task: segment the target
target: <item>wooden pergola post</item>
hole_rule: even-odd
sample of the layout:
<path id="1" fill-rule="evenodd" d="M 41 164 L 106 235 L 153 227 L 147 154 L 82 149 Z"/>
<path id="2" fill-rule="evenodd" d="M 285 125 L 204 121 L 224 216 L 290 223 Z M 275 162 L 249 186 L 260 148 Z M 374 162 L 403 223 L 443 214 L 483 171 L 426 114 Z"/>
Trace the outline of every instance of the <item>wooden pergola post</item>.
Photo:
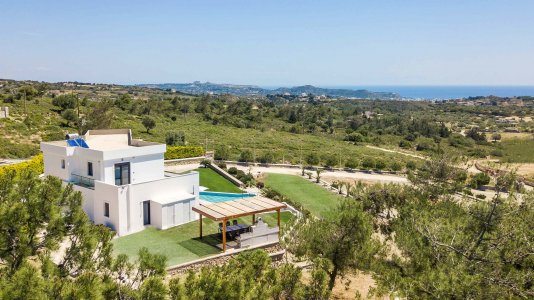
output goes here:
<path id="1" fill-rule="evenodd" d="M 222 232 L 223 248 L 223 252 L 227 251 L 226 250 L 226 219 L 223 219 L 223 228 Z"/>
<path id="2" fill-rule="evenodd" d="M 255 223 L 255 214 L 252 214 L 252 225 L 256 224 Z"/>
<path id="3" fill-rule="evenodd" d="M 202 227 L 203 225 L 202 214 L 199 214 L 200 218 L 199 217 L 200 224 L 200 228 L 199 226 L 200 232 L 200 239 L 204 238 L 203 237 L 203 227 Z"/>
<path id="4" fill-rule="evenodd" d="M 277 224 L 279 231 L 278 236 L 279 234 L 279 240 L 281 236 L 280 218 L 280 209 L 275 210 L 277 211 Z"/>

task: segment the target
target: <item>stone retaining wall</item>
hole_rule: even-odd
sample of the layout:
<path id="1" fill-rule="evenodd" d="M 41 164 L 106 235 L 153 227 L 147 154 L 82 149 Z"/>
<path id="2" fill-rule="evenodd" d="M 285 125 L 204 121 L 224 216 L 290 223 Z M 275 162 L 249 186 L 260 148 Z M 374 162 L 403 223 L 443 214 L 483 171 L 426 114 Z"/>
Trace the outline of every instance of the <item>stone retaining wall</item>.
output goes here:
<path id="1" fill-rule="evenodd" d="M 174 275 L 187 273 L 190 270 L 199 270 L 203 267 L 221 265 L 226 263 L 235 256 L 244 251 L 255 249 L 263 249 L 268 252 L 273 261 L 281 260 L 286 251 L 282 247 L 278 242 L 274 244 L 269 244 L 248 249 L 239 249 L 201 259 L 167 268 L 167 273 L 170 275 Z"/>
<path id="2" fill-rule="evenodd" d="M 195 157 L 189 158 L 177 159 L 165 160 L 164 162 L 165 166 L 180 165 L 182 165 L 194 163 L 199 163 L 203 160 L 207 158 L 203 156 L 200 157 Z"/>
<path id="3" fill-rule="evenodd" d="M 209 165 L 209 169 L 210 168 L 220 175 L 222 176 L 234 184 L 239 187 L 243 187 L 246 185 L 245 184 L 230 174 L 226 171 L 216 165 L 216 164 L 213 163 Z"/>

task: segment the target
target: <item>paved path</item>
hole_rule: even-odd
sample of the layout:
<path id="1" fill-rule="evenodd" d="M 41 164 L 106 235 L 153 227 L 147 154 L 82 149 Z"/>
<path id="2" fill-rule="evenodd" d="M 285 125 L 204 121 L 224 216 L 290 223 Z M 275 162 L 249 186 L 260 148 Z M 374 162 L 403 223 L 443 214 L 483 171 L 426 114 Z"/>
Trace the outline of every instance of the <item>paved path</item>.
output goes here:
<path id="1" fill-rule="evenodd" d="M 360 172 L 336 171 L 324 170 L 321 174 L 322 178 L 327 181 L 336 180 L 357 180 L 387 183 L 400 183 L 407 184 L 408 180 L 406 177 L 389 174 L 384 174 Z M 227 164 L 228 167 L 232 166 L 237 168 L 246 172 L 250 171 L 254 175 L 258 175 L 258 173 L 270 173 L 294 175 L 300 176 L 301 170 L 297 168 L 274 167 L 254 166 L 246 166 L 231 164 Z M 311 172 L 315 174 L 312 170 Z"/>
<path id="2" fill-rule="evenodd" d="M 429 160 L 429 158 L 424 156 L 419 155 L 406 152 L 398 150 L 393 150 L 379 147 L 368 145 L 365 146 L 372 149 L 373 149 L 391 153 L 395 153 L 411 157 L 425 160 Z"/>

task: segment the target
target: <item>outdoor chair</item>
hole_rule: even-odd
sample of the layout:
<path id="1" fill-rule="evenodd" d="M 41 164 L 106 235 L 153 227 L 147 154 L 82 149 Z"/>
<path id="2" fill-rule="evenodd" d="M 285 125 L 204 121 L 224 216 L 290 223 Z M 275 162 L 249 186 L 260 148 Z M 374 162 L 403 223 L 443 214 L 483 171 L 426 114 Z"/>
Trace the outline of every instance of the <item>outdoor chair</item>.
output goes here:
<path id="1" fill-rule="evenodd" d="M 218 225 L 219 225 L 218 229 L 219 233 L 222 233 L 223 223 L 219 223 Z"/>
<path id="2" fill-rule="evenodd" d="M 233 220 L 232 224 L 235 226 L 238 225 L 238 221 L 237 220 Z"/>

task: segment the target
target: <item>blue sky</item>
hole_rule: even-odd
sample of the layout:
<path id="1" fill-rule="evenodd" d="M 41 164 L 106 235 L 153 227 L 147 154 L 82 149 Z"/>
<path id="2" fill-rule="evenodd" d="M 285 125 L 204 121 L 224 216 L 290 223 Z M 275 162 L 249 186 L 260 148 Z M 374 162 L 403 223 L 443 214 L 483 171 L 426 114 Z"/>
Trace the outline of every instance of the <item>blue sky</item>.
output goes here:
<path id="1" fill-rule="evenodd" d="M 201 1 L 96 1 L 2 1 L 0 14 L 0 78 L 27 79 L 50 81 L 68 81 L 123 83 L 190 82 L 195 80 L 228 83 L 256 84 L 265 86 L 310 84 L 327 86 L 346 85 L 534 85 L 534 1 L 451 0 L 443 1 L 273 1 Z"/>

